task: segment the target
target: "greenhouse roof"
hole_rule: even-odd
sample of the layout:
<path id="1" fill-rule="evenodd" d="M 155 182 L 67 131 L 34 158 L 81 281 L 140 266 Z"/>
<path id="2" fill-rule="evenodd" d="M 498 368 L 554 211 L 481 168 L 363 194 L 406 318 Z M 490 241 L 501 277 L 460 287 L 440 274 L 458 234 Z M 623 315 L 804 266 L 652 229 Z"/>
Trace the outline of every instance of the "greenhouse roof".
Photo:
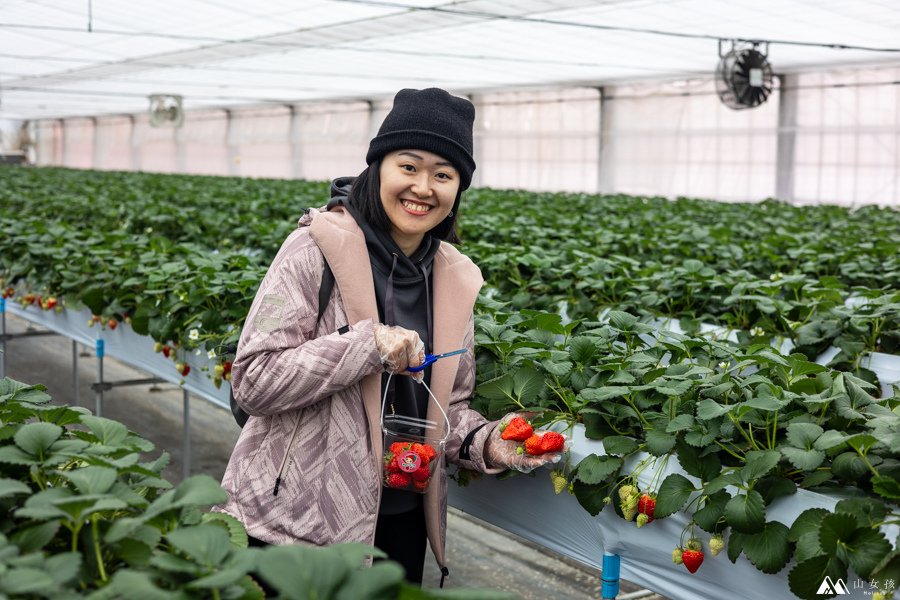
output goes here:
<path id="1" fill-rule="evenodd" d="M 149 94 L 182 94 L 185 109 L 390 97 L 398 88 L 440 86 L 461 93 L 528 87 L 600 85 L 645 79 L 711 76 L 719 57 L 719 39 L 767 40 L 769 59 L 778 73 L 850 64 L 900 62 L 900 3 L 889 0 L 764 0 L 723 2 L 719 0 L 458 0 L 257 0 L 159 0 L 139 3 L 122 0 L 6 0 L 0 12 L 0 118 L 30 119 L 146 112 Z"/>

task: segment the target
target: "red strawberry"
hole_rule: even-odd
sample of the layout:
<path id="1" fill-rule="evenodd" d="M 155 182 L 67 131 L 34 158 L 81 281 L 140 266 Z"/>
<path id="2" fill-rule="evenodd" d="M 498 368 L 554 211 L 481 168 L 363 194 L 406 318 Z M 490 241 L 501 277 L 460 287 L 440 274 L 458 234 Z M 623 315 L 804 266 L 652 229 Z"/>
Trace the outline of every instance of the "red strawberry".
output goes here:
<path id="1" fill-rule="evenodd" d="M 413 480 L 417 482 L 426 481 L 430 478 L 431 473 L 428 467 L 423 465 L 419 469 L 412 473 Z"/>
<path id="2" fill-rule="evenodd" d="M 403 473 L 390 473 L 387 478 L 387 485 L 392 488 L 405 488 L 409 486 L 412 479 L 407 475 Z"/>
<path id="3" fill-rule="evenodd" d="M 649 518 L 647 521 L 648 523 L 654 521 L 654 513 L 656 502 L 654 497 L 646 493 L 642 494 L 638 502 L 638 513 L 647 515 Z"/>
<path id="4" fill-rule="evenodd" d="M 231 361 L 227 361 L 222 364 L 224 373 L 230 373 L 232 368 L 232 363 Z"/>
<path id="5" fill-rule="evenodd" d="M 8 287 L 5 291 L 4 298 L 12 298 L 15 294 L 15 289 L 12 287 Z"/>
<path id="6" fill-rule="evenodd" d="M 163 354 L 167 359 L 168 357 L 169 359 L 172 348 L 167 345 L 163 345 L 162 349 L 161 350 Z"/>
<path id="7" fill-rule="evenodd" d="M 428 480 L 420 481 L 415 481 L 414 479 L 414 485 L 416 490 L 420 491 L 424 491 L 427 487 L 429 482 Z"/>
<path id="8" fill-rule="evenodd" d="M 118 325 L 118 321 L 114 318 L 110 318 L 107 324 L 111 331 L 116 329 Z"/>
<path id="9" fill-rule="evenodd" d="M 190 365 L 185 363 L 179 362 L 175 366 L 176 370 L 184 377 L 188 375 L 190 371 Z"/>
<path id="10" fill-rule="evenodd" d="M 528 454 L 533 455 L 538 455 L 543 454 L 541 447 L 541 435 L 534 434 L 525 440 L 525 450 Z"/>
<path id="11" fill-rule="evenodd" d="M 563 450 L 565 442 L 565 437 L 557 432 L 548 431 L 550 432 L 545 432 L 541 439 L 541 448 L 544 453 L 554 452 L 558 452 Z"/>
<path id="12" fill-rule="evenodd" d="M 386 462 L 386 467 L 389 473 L 400 473 L 401 471 L 395 455 L 393 453 L 389 453 L 390 458 Z"/>
<path id="13" fill-rule="evenodd" d="M 506 425 L 502 432 L 501 437 L 504 440 L 510 440 L 519 442 L 524 441 L 531 437 L 533 434 L 533 428 L 523 417 L 515 417 Z"/>
<path id="14" fill-rule="evenodd" d="M 681 557 L 684 565 L 691 573 L 695 573 L 699 568 L 703 562 L 704 556 L 700 542 L 695 539 L 690 539 Z"/>
<path id="15" fill-rule="evenodd" d="M 390 452 L 397 454 L 406 450 L 410 447 L 408 442 L 393 442 L 390 447 Z"/>
<path id="16" fill-rule="evenodd" d="M 419 444 L 417 443 L 412 445 L 411 450 L 417 454 L 422 459 L 423 465 L 427 465 L 436 455 L 435 451 L 430 445 L 426 444 Z"/>
<path id="17" fill-rule="evenodd" d="M 57 305 L 58 301 L 55 297 L 51 297 L 47 299 L 46 300 L 46 310 L 50 310 L 54 309 Z"/>

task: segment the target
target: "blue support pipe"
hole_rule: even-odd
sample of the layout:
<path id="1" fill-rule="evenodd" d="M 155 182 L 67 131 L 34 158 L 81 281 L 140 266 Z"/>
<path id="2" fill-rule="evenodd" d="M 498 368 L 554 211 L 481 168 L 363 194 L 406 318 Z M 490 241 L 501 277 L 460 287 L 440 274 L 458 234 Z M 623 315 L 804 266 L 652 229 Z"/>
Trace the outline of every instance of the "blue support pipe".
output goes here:
<path id="1" fill-rule="evenodd" d="M 102 384 L 104 380 L 103 375 L 103 360 L 105 352 L 104 349 L 104 339 L 97 339 L 95 349 L 98 362 L 98 383 Z M 103 389 L 101 384 L 97 389 L 95 397 L 95 416 L 102 416 Z"/>
<path id="2" fill-rule="evenodd" d="M 619 592 L 620 562 L 620 556 L 616 554 L 604 553 L 602 564 L 601 578 L 602 584 L 601 592 L 603 600 L 612 600 L 616 598 Z"/>

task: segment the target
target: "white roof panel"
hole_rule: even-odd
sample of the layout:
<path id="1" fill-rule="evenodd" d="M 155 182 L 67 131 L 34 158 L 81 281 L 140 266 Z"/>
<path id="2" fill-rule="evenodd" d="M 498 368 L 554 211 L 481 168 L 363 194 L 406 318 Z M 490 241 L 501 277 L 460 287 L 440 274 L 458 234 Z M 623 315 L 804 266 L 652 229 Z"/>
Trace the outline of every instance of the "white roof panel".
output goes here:
<path id="1" fill-rule="evenodd" d="M 313 100 L 388 97 L 400 87 L 442 86 L 460 93 L 519 87 L 566 85 L 596 86 L 638 79 L 711 75 L 718 61 L 718 39 L 772 40 L 768 56 L 777 73 L 855 63 L 900 62 L 900 2 L 860 0 L 851 4 L 834 0 L 605 0 L 257 0 L 155 0 L 152 4 L 119 0 L 92 0 L 90 17 L 87 3 L 64 0 L 7 0 L 0 12 L 0 118 L 50 118 L 145 112 L 151 93 L 182 94 L 187 109 L 250 104 L 281 104 Z M 839 49 L 822 45 L 860 46 L 868 49 Z"/>

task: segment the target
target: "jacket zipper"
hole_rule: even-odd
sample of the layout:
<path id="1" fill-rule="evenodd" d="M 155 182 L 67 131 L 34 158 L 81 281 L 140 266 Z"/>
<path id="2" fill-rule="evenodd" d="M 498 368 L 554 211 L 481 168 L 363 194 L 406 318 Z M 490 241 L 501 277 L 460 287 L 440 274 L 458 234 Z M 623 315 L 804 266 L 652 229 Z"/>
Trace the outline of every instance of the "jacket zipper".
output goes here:
<path id="1" fill-rule="evenodd" d="M 288 445 L 284 454 L 275 482 L 273 493 L 273 497 L 278 495 L 281 483 L 281 477 L 298 431 L 302 415 L 298 415 L 298 418 Z"/>

